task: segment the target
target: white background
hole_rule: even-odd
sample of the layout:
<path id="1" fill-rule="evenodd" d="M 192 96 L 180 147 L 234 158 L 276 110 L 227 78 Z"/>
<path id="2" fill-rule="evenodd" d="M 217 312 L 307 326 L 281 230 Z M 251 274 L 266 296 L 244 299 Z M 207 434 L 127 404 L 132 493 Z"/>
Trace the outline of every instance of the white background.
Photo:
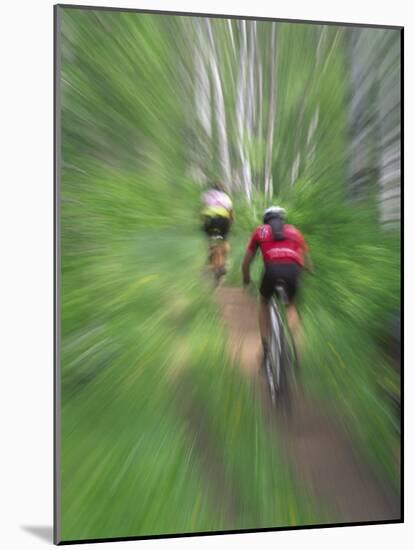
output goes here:
<path id="1" fill-rule="evenodd" d="M 53 14 L 51 0 L 10 0 L 2 3 L 0 20 L 1 58 L 0 70 L 1 144 L 0 241 L 1 400 L 0 465 L 0 546 L 7 549 L 43 547 L 51 543 L 27 531 L 28 527 L 46 527 L 52 525 L 52 272 L 52 153 L 53 43 L 52 36 Z M 414 100 L 413 77 L 413 17 L 409 12 L 409 1 L 345 0 L 339 2 L 316 0 L 290 0 L 283 2 L 235 0 L 172 0 L 97 2 L 91 0 L 88 4 L 198 12 L 401 25 L 405 26 L 406 85 L 405 100 L 406 138 L 406 242 L 413 242 L 412 206 L 413 153 L 412 118 Z M 346 549 L 368 545 L 376 549 L 409 548 L 409 537 L 414 539 L 413 502 L 413 414 L 411 348 L 408 340 L 405 366 L 406 410 L 406 524 L 290 532 L 115 543 L 105 544 L 104 548 L 199 549 L 221 545 L 229 549 L 248 548 L 252 545 L 268 548 Z M 405 245 L 406 281 L 413 283 L 412 247 Z M 406 303 L 413 305 L 411 287 L 406 285 Z M 412 314 L 407 310 L 405 334 L 409 331 Z M 97 548 L 97 545 L 84 545 L 83 548 Z"/>

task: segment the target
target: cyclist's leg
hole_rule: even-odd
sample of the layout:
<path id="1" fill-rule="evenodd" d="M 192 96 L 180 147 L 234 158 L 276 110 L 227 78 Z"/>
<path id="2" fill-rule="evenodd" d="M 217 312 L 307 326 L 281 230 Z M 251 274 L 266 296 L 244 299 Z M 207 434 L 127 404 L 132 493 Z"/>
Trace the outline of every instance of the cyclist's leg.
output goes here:
<path id="1" fill-rule="evenodd" d="M 221 254 L 220 263 L 220 267 L 223 273 L 226 273 L 226 264 L 227 252 L 226 241 L 224 241 L 221 243 L 220 250 Z"/>
<path id="2" fill-rule="evenodd" d="M 288 300 L 287 311 L 287 321 L 298 355 L 300 355 L 303 347 L 303 342 L 301 321 L 299 315 L 296 305 L 296 297 L 300 281 L 301 267 L 294 263 L 289 264 L 271 263 L 265 266 L 265 270 L 260 291 L 262 299 L 260 304 L 259 317 L 260 330 L 262 337 L 262 341 L 267 342 L 270 328 L 270 318 L 268 306 L 268 302 L 274 291 L 274 287 L 278 280 L 282 280 L 285 282 Z"/>
<path id="3" fill-rule="evenodd" d="M 223 260 L 223 254 L 222 243 L 220 242 L 214 245 L 214 250 L 213 259 L 214 257 L 213 266 L 215 271 L 218 272 L 222 270 Z"/>
<path id="4" fill-rule="evenodd" d="M 259 309 L 259 326 L 262 344 L 265 351 L 267 349 L 268 345 L 270 329 L 270 317 L 268 304 L 269 300 L 262 296 L 260 296 Z"/>
<path id="5" fill-rule="evenodd" d="M 213 254 L 213 250 L 211 242 L 211 236 L 212 232 L 211 223 L 211 217 L 209 216 L 205 216 L 203 222 L 202 229 L 206 236 L 208 244 L 208 254 L 207 263 L 209 266 L 212 264 Z"/>
<path id="6" fill-rule="evenodd" d="M 263 347 L 266 352 L 267 349 L 270 331 L 270 324 L 269 301 L 273 293 L 275 280 L 274 279 L 272 267 L 265 264 L 265 268 L 262 279 L 260 290 L 259 317 L 259 326 Z"/>
<path id="7" fill-rule="evenodd" d="M 223 247 L 225 258 L 226 259 L 228 258 L 231 248 L 229 243 L 226 239 L 223 243 Z"/>
<path id="8" fill-rule="evenodd" d="M 226 264 L 227 256 L 229 252 L 230 248 L 228 241 L 226 240 L 229 230 L 230 226 L 230 222 L 228 218 L 222 217 L 218 217 L 215 221 L 215 226 L 218 233 L 223 239 L 220 244 L 219 249 L 218 257 L 219 261 L 218 269 L 220 270 L 221 274 L 225 274 L 226 270 Z"/>
<path id="9" fill-rule="evenodd" d="M 219 226 L 218 222 L 217 217 L 210 216 L 206 216 L 204 224 L 204 230 L 208 239 L 209 246 L 208 257 L 208 263 L 211 268 L 215 271 L 219 268 L 220 262 L 220 252 L 218 243 L 212 238 L 220 234 Z"/>
<path id="10" fill-rule="evenodd" d="M 225 241 L 224 239 L 225 263 L 226 269 L 228 269 L 229 264 L 228 262 L 230 254 L 231 248 L 229 241 L 227 240 L 228 234 L 230 231 L 231 225 L 231 221 L 227 219 L 227 227 L 224 236 Z"/>
<path id="11" fill-rule="evenodd" d="M 285 268 L 286 273 L 284 278 L 286 282 L 288 294 L 289 303 L 287 307 L 287 321 L 295 346 L 298 357 L 299 360 L 302 356 L 303 344 L 303 335 L 302 326 L 296 303 L 297 294 L 300 284 L 301 268 L 296 264 L 287 264 Z"/>

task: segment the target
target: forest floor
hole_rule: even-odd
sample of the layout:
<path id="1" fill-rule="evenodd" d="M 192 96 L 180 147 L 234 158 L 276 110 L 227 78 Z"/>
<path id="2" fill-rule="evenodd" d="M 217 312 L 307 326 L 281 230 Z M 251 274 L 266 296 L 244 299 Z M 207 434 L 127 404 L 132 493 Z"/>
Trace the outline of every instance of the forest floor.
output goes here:
<path id="1" fill-rule="evenodd" d="M 360 456 L 340 420 L 332 410 L 326 410 L 303 389 L 296 392 L 293 399 L 292 415 L 287 423 L 275 417 L 275 412 L 264 397 L 263 406 L 270 430 L 282 441 L 285 456 L 292 469 L 296 479 L 323 509 L 329 510 L 339 523 L 391 520 L 400 518 L 400 499 L 390 488 L 383 485 Z M 261 345 L 258 327 L 256 301 L 242 289 L 223 286 L 217 289 L 216 296 L 229 337 L 231 355 L 265 398 L 265 381 L 260 371 L 261 355 Z"/>

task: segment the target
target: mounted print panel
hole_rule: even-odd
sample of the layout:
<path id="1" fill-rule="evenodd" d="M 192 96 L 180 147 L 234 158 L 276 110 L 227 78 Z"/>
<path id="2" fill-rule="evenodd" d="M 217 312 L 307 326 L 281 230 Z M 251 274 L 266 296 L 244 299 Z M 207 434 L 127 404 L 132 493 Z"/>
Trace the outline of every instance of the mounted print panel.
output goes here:
<path id="1" fill-rule="evenodd" d="M 333 526 L 402 521 L 401 452 L 401 188 L 402 28 L 392 27 L 67 6 L 55 6 L 56 367 L 55 372 L 55 543 L 62 543 Z"/>

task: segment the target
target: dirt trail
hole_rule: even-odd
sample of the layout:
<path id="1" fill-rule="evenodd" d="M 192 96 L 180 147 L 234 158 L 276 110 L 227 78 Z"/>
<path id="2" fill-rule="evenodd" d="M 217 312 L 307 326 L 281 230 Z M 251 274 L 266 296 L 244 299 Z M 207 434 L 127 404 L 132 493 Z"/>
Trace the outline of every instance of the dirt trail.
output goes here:
<path id="1" fill-rule="evenodd" d="M 243 369 L 248 375 L 257 376 L 260 368 L 261 349 L 256 304 L 248 294 L 241 289 L 225 287 L 219 287 L 216 291 L 216 296 L 221 309 L 223 319 L 227 327 L 230 337 L 230 345 L 232 358 L 237 360 Z"/>
<path id="2" fill-rule="evenodd" d="M 304 485 L 324 509 L 328 510 L 336 517 L 338 522 L 356 522 L 400 519 L 400 499 L 388 489 L 382 486 L 365 463 L 360 459 L 344 429 L 332 413 L 322 411 L 320 406 L 311 400 L 309 396 L 297 394 L 293 404 L 293 415 L 288 425 L 275 421 L 272 413 L 271 424 L 283 441 L 287 458 L 292 465 L 298 481 Z M 261 349 L 257 318 L 256 302 L 241 289 L 221 287 L 217 291 L 217 299 L 220 306 L 224 322 L 229 332 L 231 352 L 246 373 L 261 385 L 265 382 L 259 377 Z"/>

